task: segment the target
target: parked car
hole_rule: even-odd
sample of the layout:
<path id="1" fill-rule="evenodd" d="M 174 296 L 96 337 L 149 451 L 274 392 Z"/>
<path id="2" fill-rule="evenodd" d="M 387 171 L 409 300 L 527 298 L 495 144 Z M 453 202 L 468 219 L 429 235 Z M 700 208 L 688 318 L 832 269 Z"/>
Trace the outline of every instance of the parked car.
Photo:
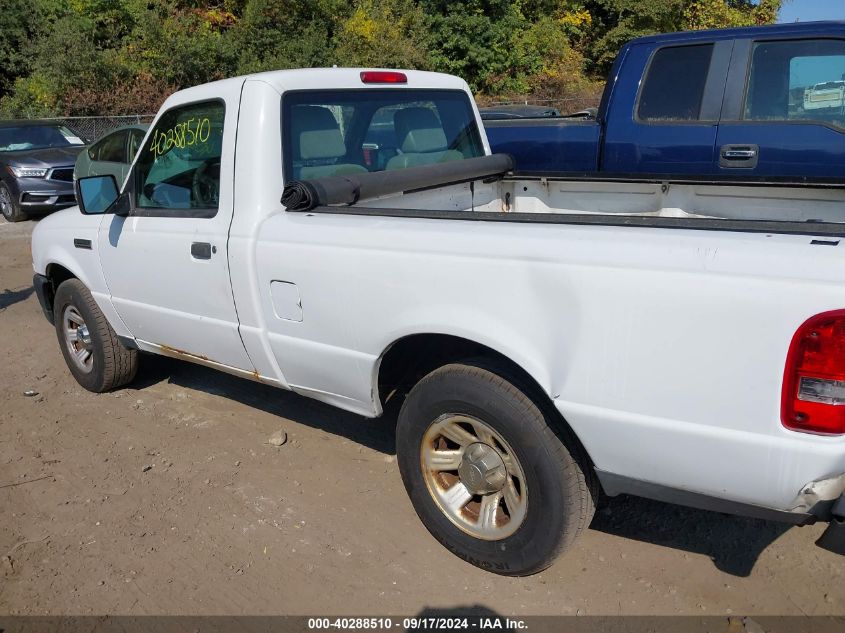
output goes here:
<path id="1" fill-rule="evenodd" d="M 664 34 L 635 39 L 623 46 L 614 64 L 595 121 L 555 118 L 484 121 L 492 151 L 512 154 L 521 173 L 560 172 L 638 177 L 658 174 L 708 178 L 754 180 L 778 177 L 799 181 L 840 180 L 845 170 L 845 109 L 841 108 L 842 90 L 826 79 L 840 79 L 845 72 L 845 22 L 809 22 L 757 27 Z"/>
<path id="2" fill-rule="evenodd" d="M 78 155 L 74 170 L 74 178 L 78 178 L 96 175 L 113 175 L 119 184 L 124 181 L 136 153 L 149 127 L 148 125 L 137 124 L 120 127 L 106 134 Z"/>
<path id="3" fill-rule="evenodd" d="M 833 108 L 842 109 L 845 105 L 845 80 L 840 80 L 836 81 L 829 81 L 816 84 L 804 92 L 803 106 L 805 111 Z"/>
<path id="4" fill-rule="evenodd" d="M 15 222 L 27 219 L 30 214 L 43 214 L 75 204 L 73 184 L 73 166 L 78 154 L 87 143 L 82 136 L 64 124 L 46 121 L 2 121 L 0 125 L 0 210 L 7 221 Z"/>
<path id="5" fill-rule="evenodd" d="M 224 80 L 176 92 L 163 105 L 121 189 L 112 175 L 78 179 L 81 207 L 45 218 L 33 232 L 34 288 L 72 374 L 85 389 L 100 393 L 130 383 L 143 351 L 179 358 L 295 392 L 371 418 L 401 403 L 395 437 L 399 470 L 415 510 L 433 536 L 465 561 L 501 574 L 524 575 L 547 567 L 590 523 L 597 495 L 626 493 L 798 525 L 829 520 L 820 545 L 845 553 L 845 300 L 845 190 L 827 187 L 710 185 L 669 178 L 615 182 L 511 176 L 512 158 L 490 153 L 467 83 L 453 76 L 415 71 L 283 70 Z M 386 161 L 367 159 L 364 144 L 374 120 L 397 136 L 397 153 Z M 371 521 L 375 544 L 380 523 L 393 520 L 388 510 Z"/>
<path id="6" fill-rule="evenodd" d="M 482 120 L 516 119 L 523 118 L 538 118 L 555 117 L 560 116 L 560 112 L 555 108 L 543 106 L 525 105 L 502 105 L 498 106 L 491 106 L 478 108 Z"/>

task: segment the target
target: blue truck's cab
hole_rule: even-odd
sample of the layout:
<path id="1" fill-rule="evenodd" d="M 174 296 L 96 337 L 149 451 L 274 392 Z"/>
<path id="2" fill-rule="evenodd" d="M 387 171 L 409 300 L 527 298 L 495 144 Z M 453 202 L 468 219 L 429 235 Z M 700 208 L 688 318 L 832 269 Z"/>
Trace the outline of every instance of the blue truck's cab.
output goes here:
<path id="1" fill-rule="evenodd" d="M 842 180 L 845 162 L 845 22 L 818 22 L 667 34 L 635 39 L 624 46 L 615 61 L 595 120 L 546 119 L 487 121 L 485 126 L 493 151 L 514 154 L 518 171 L 620 175 L 676 175 L 739 179 Z"/>

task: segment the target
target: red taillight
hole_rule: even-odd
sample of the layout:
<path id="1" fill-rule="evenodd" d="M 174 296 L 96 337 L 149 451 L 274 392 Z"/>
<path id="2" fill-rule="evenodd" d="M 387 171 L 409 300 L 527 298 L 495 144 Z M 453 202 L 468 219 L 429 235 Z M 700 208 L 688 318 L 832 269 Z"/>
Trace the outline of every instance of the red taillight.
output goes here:
<path id="1" fill-rule="evenodd" d="M 407 83 L 407 77 L 404 73 L 393 71 L 362 71 L 360 74 L 361 81 L 364 83 L 373 84 L 403 84 Z"/>
<path id="2" fill-rule="evenodd" d="M 785 427 L 798 431 L 825 434 L 845 434 L 845 309 L 817 315 L 807 320 L 796 332 L 792 340 L 787 358 L 783 386 L 781 419 Z"/>

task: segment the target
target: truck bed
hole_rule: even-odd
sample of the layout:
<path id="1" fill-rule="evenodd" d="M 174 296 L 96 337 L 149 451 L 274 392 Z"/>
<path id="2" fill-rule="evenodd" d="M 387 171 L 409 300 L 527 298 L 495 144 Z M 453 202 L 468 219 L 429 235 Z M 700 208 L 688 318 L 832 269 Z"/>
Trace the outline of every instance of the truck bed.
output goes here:
<path id="1" fill-rule="evenodd" d="M 467 183 L 363 201 L 355 206 L 321 206 L 312 211 L 361 215 L 382 215 L 492 221 L 649 227 L 840 236 L 845 235 L 845 186 L 835 184 L 804 186 L 789 184 L 724 183 L 660 180 L 655 181 L 537 177 L 507 177 L 492 183 Z"/>
<path id="2" fill-rule="evenodd" d="M 272 216 L 261 228 L 257 256 L 260 289 L 275 280 L 296 278 L 309 323 L 294 332 L 319 342 L 292 343 L 286 325 L 270 343 L 292 368 L 285 376 L 293 386 L 309 385 L 309 392 L 344 394 L 341 406 L 367 414 L 373 394 L 367 380 L 353 387 L 323 377 L 323 366 L 344 367 L 370 376 L 377 368 L 380 351 L 396 339 L 420 331 L 447 332 L 491 347 L 534 374 L 603 473 L 621 473 L 638 480 L 770 508 L 791 509 L 801 504 L 796 497 L 816 472 L 841 473 L 841 443 L 787 431 L 780 423 L 780 396 L 787 348 L 796 328 L 810 316 L 842 307 L 842 188 L 727 185 L 681 182 L 638 183 L 516 177 L 459 184 L 364 200 L 351 206 L 327 205 Z M 339 304 L 344 306 L 343 327 L 322 338 Z M 342 261 L 343 273 L 332 276 L 313 263 L 316 252 L 319 262 Z M 389 333 L 371 332 L 366 324 L 389 313 Z"/>

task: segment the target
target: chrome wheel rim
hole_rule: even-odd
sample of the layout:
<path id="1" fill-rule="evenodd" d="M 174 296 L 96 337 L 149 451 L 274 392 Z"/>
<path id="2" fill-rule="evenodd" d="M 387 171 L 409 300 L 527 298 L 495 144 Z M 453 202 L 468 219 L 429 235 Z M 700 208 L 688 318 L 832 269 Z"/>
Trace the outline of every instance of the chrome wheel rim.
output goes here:
<path id="1" fill-rule="evenodd" d="M 0 188 L 0 211 L 5 218 L 11 214 L 11 207 L 12 203 L 10 195 L 8 189 L 4 186 Z"/>
<path id="2" fill-rule="evenodd" d="M 524 472 L 514 452 L 504 438 L 486 423 L 474 417 L 460 414 L 445 414 L 433 422 L 423 437 L 421 444 L 421 467 L 428 491 L 439 508 L 458 528 L 474 537 L 485 540 L 501 540 L 515 533 L 524 521 L 527 511 L 528 493 Z"/>
<path id="3" fill-rule="evenodd" d="M 83 318 L 77 309 L 73 305 L 69 305 L 63 310 L 62 325 L 65 343 L 71 359 L 80 370 L 87 373 L 93 370 L 93 346 L 90 332 Z"/>

